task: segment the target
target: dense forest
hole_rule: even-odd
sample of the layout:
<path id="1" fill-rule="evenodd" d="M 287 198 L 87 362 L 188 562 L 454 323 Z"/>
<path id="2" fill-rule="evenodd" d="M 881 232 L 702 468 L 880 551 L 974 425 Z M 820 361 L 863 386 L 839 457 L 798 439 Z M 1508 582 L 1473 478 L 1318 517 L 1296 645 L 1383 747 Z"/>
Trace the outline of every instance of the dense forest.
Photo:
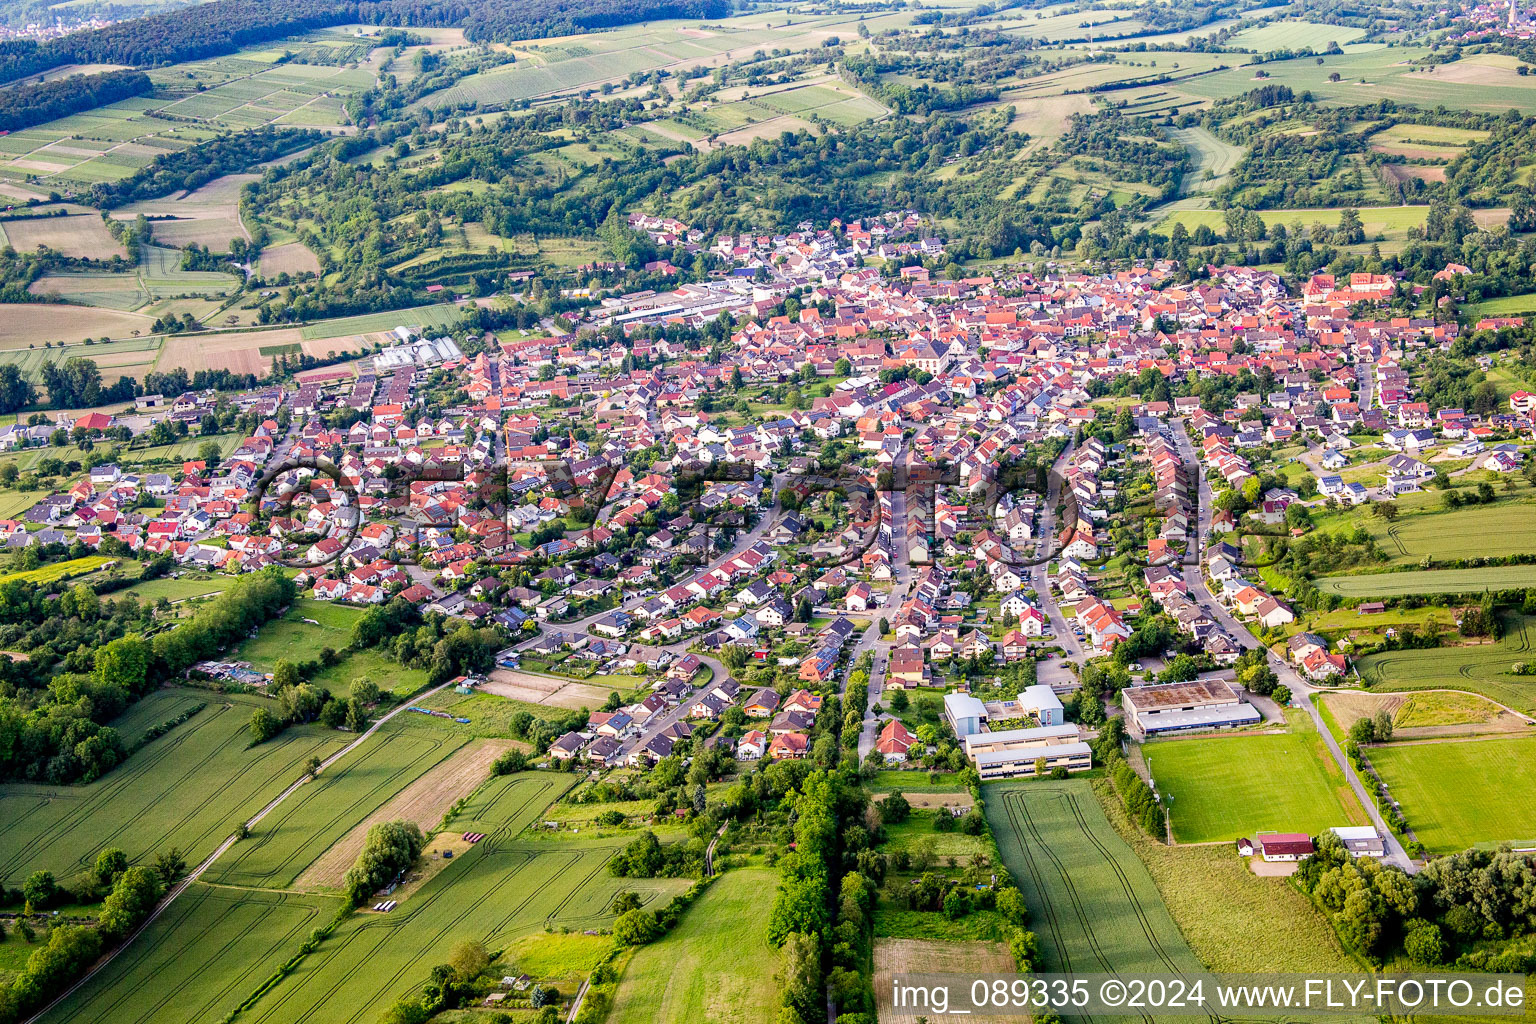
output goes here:
<path id="1" fill-rule="evenodd" d="M 15 131 L 151 91 L 152 84 L 148 76 L 139 71 L 116 71 L 98 75 L 76 76 L 0 90 L 0 131 Z"/>

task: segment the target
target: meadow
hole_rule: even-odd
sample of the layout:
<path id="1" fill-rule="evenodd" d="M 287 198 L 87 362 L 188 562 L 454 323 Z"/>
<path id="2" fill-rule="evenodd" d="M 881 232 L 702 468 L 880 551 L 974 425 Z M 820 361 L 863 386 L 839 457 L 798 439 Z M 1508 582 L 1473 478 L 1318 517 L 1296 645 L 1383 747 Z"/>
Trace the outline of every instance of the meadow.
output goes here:
<path id="1" fill-rule="evenodd" d="M 293 728 L 259 747 L 250 748 L 249 720 L 253 710 L 268 703 L 261 696 L 221 695 L 190 689 L 164 689 L 148 695 L 125 716 L 139 735 L 152 724 L 172 719 L 200 702 L 208 705 L 186 722 L 145 746 L 100 780 L 80 787 L 19 783 L 0 785 L 0 879 L 15 886 L 34 870 L 49 869 L 64 882 L 88 869 L 101 848 L 120 847 L 136 862 L 175 846 L 194 864 L 297 777 L 312 756 L 324 758 L 344 744 L 349 735 L 312 725 Z"/>
<path id="2" fill-rule="evenodd" d="M 450 89 L 428 96 L 417 105 L 434 107 L 471 102 L 490 109 L 525 99 L 586 88 L 658 68 L 724 64 L 735 50 L 744 55 L 761 46 L 801 49 L 819 45 L 822 35 L 813 33 L 816 24 L 848 23 L 852 16 L 802 19 L 797 32 L 770 29 L 759 18 L 730 18 L 705 30 L 691 29 L 678 22 L 661 22 L 646 26 L 629 26 L 606 32 L 547 39 L 516 46 L 517 61 L 464 79 Z"/>
<path id="3" fill-rule="evenodd" d="M 1368 239 L 1379 235 L 1389 239 L 1404 238 L 1408 227 L 1422 226 L 1429 210 L 1427 206 L 1395 206 L 1391 207 L 1364 207 L 1358 211 Z M 1257 211 L 1268 228 L 1300 222 L 1306 228 L 1318 222 L 1331 228 L 1337 226 L 1341 213 L 1341 209 L 1309 208 Z M 1225 212 L 1220 210 L 1173 210 L 1156 226 L 1156 230 L 1165 233 L 1171 231 L 1175 223 L 1183 223 L 1190 232 L 1204 224 L 1219 234 L 1225 232 Z"/>
<path id="4" fill-rule="evenodd" d="M 1531 618 L 1509 613 L 1503 619 L 1505 634 L 1498 642 L 1464 646 L 1374 653 L 1360 659 L 1357 666 L 1362 681 L 1375 692 L 1395 692 L 1440 688 L 1478 693 L 1527 715 L 1536 712 L 1536 682 L 1530 677 L 1513 674 L 1514 664 L 1531 660 Z"/>
<path id="5" fill-rule="evenodd" d="M 1365 34 L 1365 30 L 1355 27 L 1303 21 L 1281 20 L 1247 29 L 1232 36 L 1228 42 L 1232 46 L 1248 48 L 1260 52 L 1288 49 L 1311 48 L 1322 51 L 1331 43 L 1346 44 Z"/>
<path id="6" fill-rule="evenodd" d="M 1169 137 L 1187 148 L 1194 158 L 1193 165 L 1187 173 L 1181 189 L 1183 193 L 1214 191 L 1222 186 L 1246 153 L 1244 148 L 1232 145 L 1218 138 L 1206 129 L 1198 127 L 1168 130 Z"/>
<path id="7" fill-rule="evenodd" d="M 31 251 L 42 245 L 71 257 L 107 258 L 113 255 L 128 255 L 122 245 L 108 232 L 99 215 L 92 210 L 62 216 L 32 217 L 21 219 L 0 220 L 0 230 L 8 243 L 19 251 Z"/>
<path id="8" fill-rule="evenodd" d="M 1438 494 L 1405 495 L 1398 503 L 1403 512 L 1392 522 L 1356 511 L 1352 519 L 1370 531 L 1388 557 L 1387 566 L 1419 565 L 1426 556 L 1442 560 L 1536 553 L 1536 502 L 1529 497 L 1529 489 L 1520 481 L 1518 494 L 1502 497 L 1493 504 L 1464 506 L 1451 511 L 1441 508 Z"/>
<path id="9" fill-rule="evenodd" d="M 1323 747 L 1309 722 L 1296 715 L 1293 732 L 1206 737 L 1152 742 L 1142 748 L 1160 792 L 1169 800 L 1173 834 L 1180 843 L 1214 842 L 1252 835 L 1259 831 L 1305 831 L 1312 835 L 1334 825 L 1364 823 L 1366 819 L 1341 772 Z"/>
<path id="10" fill-rule="evenodd" d="M 1421 68 L 1414 62 L 1430 52 L 1423 47 L 1360 46 L 1342 54 L 1265 63 L 1266 80 L 1256 79 L 1252 67 L 1235 67 L 1180 84 L 1180 89 L 1197 97 L 1217 99 L 1241 95 L 1262 84 L 1287 85 L 1298 93 L 1307 90 L 1323 105 L 1351 106 L 1384 99 L 1430 109 L 1442 104 L 1450 108 L 1501 113 L 1512 108 L 1526 113 L 1536 109 L 1536 83 L 1516 72 L 1517 59 L 1505 55 L 1477 54 L 1447 65 Z M 1338 83 L 1328 80 L 1333 72 L 1341 75 Z"/>
<path id="11" fill-rule="evenodd" d="M 1464 307 L 1468 314 L 1475 317 L 1504 316 L 1536 311 L 1536 293 L 1527 293 L 1519 295 L 1490 299 L 1468 305 Z"/>
<path id="12" fill-rule="evenodd" d="M 1536 784 L 1536 737 L 1397 743 L 1370 748 L 1368 757 L 1400 805 L 1412 831 L 1432 854 L 1446 854 L 1483 842 L 1526 841 L 1536 836 L 1536 807 L 1528 796 Z"/>
<path id="13" fill-rule="evenodd" d="M 1187 972 L 1200 966 L 1169 912 L 1143 863 L 1111 826 L 1087 779 L 1066 781 L 995 783 L 983 787 L 985 810 L 1003 860 L 1024 895 L 1032 915 L 1031 927 L 1040 939 L 1044 970 L 1067 972 Z"/>
<path id="14" fill-rule="evenodd" d="M 362 613 L 359 608 L 302 598 L 296 601 L 285 615 L 262 626 L 257 636 L 243 643 L 234 655 L 235 659 L 249 661 L 257 671 L 272 672 L 277 661 L 286 660 L 294 664 L 318 660 L 325 647 L 339 652 L 350 643 L 352 626 Z"/>
<path id="15" fill-rule="evenodd" d="M 766 940 L 766 921 L 778 875 L 768 868 L 748 867 L 728 871 L 717 879 L 670 933 L 659 941 L 640 948 L 626 967 L 614 998 L 610 1019 L 628 1024 L 692 1024 L 701 1020 L 725 1024 L 769 1024 L 775 1019 L 779 995 L 776 977 L 779 954 Z"/>

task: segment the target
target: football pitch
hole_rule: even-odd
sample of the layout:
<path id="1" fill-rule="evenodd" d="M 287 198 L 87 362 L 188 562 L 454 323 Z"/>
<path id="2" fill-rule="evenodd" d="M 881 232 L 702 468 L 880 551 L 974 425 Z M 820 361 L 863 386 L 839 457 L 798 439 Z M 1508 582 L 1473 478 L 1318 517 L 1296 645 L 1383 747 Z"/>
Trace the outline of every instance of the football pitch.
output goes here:
<path id="1" fill-rule="evenodd" d="M 1369 759 L 1402 809 L 1411 829 L 1432 854 L 1452 853 L 1483 842 L 1524 841 L 1536 836 L 1536 808 L 1528 796 L 1536 787 L 1536 736 L 1505 739 L 1418 742 L 1370 748 Z"/>
<path id="2" fill-rule="evenodd" d="M 1262 831 L 1290 831 L 1316 834 L 1330 827 L 1365 822 L 1365 817 L 1336 763 L 1332 761 L 1315 732 L 1308 726 L 1304 732 L 1218 736 L 1155 742 L 1142 748 L 1158 788 L 1168 806 L 1175 838 L 1179 843 L 1230 840 Z"/>

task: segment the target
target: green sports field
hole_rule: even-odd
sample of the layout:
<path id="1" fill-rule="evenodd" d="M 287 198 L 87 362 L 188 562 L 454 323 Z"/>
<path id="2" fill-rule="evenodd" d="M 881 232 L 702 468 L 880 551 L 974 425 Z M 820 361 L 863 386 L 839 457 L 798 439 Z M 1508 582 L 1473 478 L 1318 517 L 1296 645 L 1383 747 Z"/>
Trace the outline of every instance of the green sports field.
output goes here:
<path id="1" fill-rule="evenodd" d="M 1536 835 L 1536 806 L 1528 796 L 1536 787 L 1536 736 L 1507 739 L 1420 742 L 1372 748 L 1368 753 L 1373 765 L 1400 804 L 1411 829 L 1431 853 L 1443 854 L 1461 850 L 1477 843 L 1529 839 Z"/>
<path id="2" fill-rule="evenodd" d="M 1315 834 L 1332 826 L 1363 822 L 1365 817 L 1341 772 L 1329 756 L 1309 723 L 1302 732 L 1207 737 L 1153 742 L 1142 748 L 1160 792 L 1168 799 L 1174 835 L 1179 843 L 1229 840 L 1263 831 L 1297 831 Z"/>
<path id="3" fill-rule="evenodd" d="M 702 1020 L 724 1024 L 768 1024 L 775 1019 L 779 996 L 776 978 L 780 956 L 766 941 L 766 918 L 772 903 L 778 875 L 770 869 L 753 867 L 729 871 L 712 884 L 675 929 L 660 941 L 641 948 L 624 971 L 609 1019 L 630 1024 L 693 1024 Z"/>
<path id="4" fill-rule="evenodd" d="M 1086 779 L 1058 781 L 993 783 L 983 787 L 984 808 L 1004 862 L 1024 894 L 1032 916 L 1031 927 L 1040 939 L 1045 970 L 1065 972 L 1180 973 L 1198 969 L 1199 964 L 1170 915 L 1144 864 L 1112 828 Z"/>
<path id="5" fill-rule="evenodd" d="M 343 745 L 350 736 L 315 725 L 297 727 L 256 748 L 248 747 L 251 711 L 267 702 L 258 696 L 212 694 L 185 688 L 153 692 L 119 721 L 130 739 L 157 723 L 172 719 L 198 702 L 209 704 L 197 715 L 150 744 L 97 782 L 85 786 L 0 785 L 0 879 L 17 886 L 32 871 L 45 867 L 65 882 L 89 868 L 101 848 L 122 847 L 131 860 L 140 860 L 175 846 L 194 864 L 297 777 L 311 756 L 325 757 Z"/>

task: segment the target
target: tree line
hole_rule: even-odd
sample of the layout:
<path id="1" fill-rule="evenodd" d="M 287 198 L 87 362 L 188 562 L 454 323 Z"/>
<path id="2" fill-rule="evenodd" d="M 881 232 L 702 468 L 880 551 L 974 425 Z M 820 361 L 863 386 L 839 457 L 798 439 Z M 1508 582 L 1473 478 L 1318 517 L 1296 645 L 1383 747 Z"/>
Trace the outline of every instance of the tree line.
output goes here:
<path id="1" fill-rule="evenodd" d="M 78 639 L 58 671 L 50 677 L 19 669 L 7 658 L 0 688 L 0 778 L 64 784 L 95 779 L 117 765 L 128 753 L 120 735 L 108 723 L 154 688 L 185 673 L 192 664 L 216 654 L 289 606 L 296 592 L 293 582 L 274 568 L 233 579 L 227 589 L 178 626 L 148 638 L 140 632 L 126 632 L 127 625 L 142 629 L 151 624 L 135 599 L 103 603 L 89 586 L 81 584 L 52 600 L 42 587 L 16 581 L 0 587 L 0 638 L 21 638 L 12 625 L 36 623 Z"/>
<path id="2" fill-rule="evenodd" d="M 152 84 L 148 76 L 139 71 L 124 70 L 95 75 L 83 75 L 19 86 L 0 91 L 0 131 L 15 131 L 152 91 Z"/>

